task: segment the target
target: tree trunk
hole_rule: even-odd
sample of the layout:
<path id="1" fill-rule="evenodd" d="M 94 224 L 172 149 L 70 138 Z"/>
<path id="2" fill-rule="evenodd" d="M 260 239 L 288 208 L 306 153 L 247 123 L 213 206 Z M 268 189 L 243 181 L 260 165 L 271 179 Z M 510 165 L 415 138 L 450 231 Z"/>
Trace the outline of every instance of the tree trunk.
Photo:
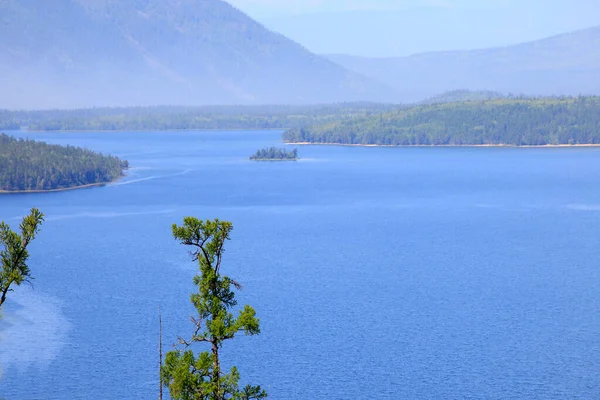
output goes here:
<path id="1" fill-rule="evenodd" d="M 12 285 L 12 280 L 11 282 L 7 283 L 7 285 L 5 289 L 2 292 L 0 299 L 0 307 L 5 302 L 8 290 L 9 290 L 11 283 Z"/>
<path id="2" fill-rule="evenodd" d="M 161 313 L 160 306 L 158 307 L 159 317 L 159 400 L 163 400 L 163 394 L 162 373 L 162 357 L 163 359 L 162 350 L 162 318 Z"/>
<path id="3" fill-rule="evenodd" d="M 216 400 L 222 400 L 222 396 L 220 384 L 220 366 L 218 350 L 218 345 L 216 339 L 213 339 L 212 344 L 212 353 L 214 358 L 213 373 L 213 381 L 216 385 Z"/>

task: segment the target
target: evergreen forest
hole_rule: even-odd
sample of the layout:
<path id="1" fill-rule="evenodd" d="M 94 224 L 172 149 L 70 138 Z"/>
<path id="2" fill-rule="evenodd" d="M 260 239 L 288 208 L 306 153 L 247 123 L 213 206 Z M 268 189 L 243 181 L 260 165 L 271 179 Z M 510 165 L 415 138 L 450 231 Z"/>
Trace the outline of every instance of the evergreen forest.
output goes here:
<path id="1" fill-rule="evenodd" d="M 87 185 L 107 183 L 115 180 L 123 175 L 123 170 L 128 168 L 128 162 L 117 157 L 100 154 L 89 150 L 71 146 L 52 145 L 42 142 L 15 138 L 4 134 L 0 134 L 0 191 L 7 192 L 59 190 Z"/>
<path id="2" fill-rule="evenodd" d="M 262 161 L 260 160 L 280 161 L 284 161 L 289 160 L 293 161 L 298 160 L 298 156 L 297 149 L 293 149 L 292 151 L 288 151 L 282 148 L 271 147 L 269 148 L 261 149 L 251 156 L 249 160 Z"/>
<path id="3" fill-rule="evenodd" d="M 364 145 L 501 145 L 526 146 L 592 144 L 600 144 L 600 97 L 574 97 L 572 98 L 540 98 L 536 99 L 512 98 L 423 105 L 381 113 L 350 120 L 334 121 L 303 128 L 293 128 L 286 131 L 283 136 L 284 142 L 297 143 L 301 142 Z"/>

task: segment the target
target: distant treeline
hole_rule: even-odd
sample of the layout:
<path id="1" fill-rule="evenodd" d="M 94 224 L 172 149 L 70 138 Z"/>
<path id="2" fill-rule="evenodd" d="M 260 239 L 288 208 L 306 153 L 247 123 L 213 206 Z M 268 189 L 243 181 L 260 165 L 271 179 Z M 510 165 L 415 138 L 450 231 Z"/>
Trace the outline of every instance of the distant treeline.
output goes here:
<path id="1" fill-rule="evenodd" d="M 292 151 L 288 151 L 283 148 L 269 147 L 271 148 L 267 148 L 258 150 L 255 154 L 250 157 L 250 160 L 258 160 L 256 161 L 265 160 L 283 160 L 297 160 L 298 156 L 297 149 L 293 149 Z"/>
<path id="2" fill-rule="evenodd" d="M 39 191 L 63 189 L 87 185 L 105 183 L 110 182 L 120 177 L 128 166 L 127 161 L 122 161 L 118 157 L 102 155 L 89 150 L 71 146 L 52 145 L 42 142 L 19 139 L 0 133 L 0 191 Z"/>
<path id="3" fill-rule="evenodd" d="M 284 129 L 309 125 L 362 117 L 395 109 L 399 106 L 373 103 L 341 103 L 337 104 L 304 106 L 216 106 L 194 107 L 143 107 L 121 108 L 101 108 L 73 110 L 23 111 L 0 110 L 0 130 L 15 130 L 21 128 L 44 131 L 57 130 L 189 130 L 216 129 Z"/>
<path id="4" fill-rule="evenodd" d="M 283 138 L 285 142 L 298 142 L 352 144 L 401 145 L 516 145 L 600 144 L 600 97 L 577 97 L 575 98 L 545 98 L 529 99 L 507 98 L 484 101 L 477 101 L 423 105 L 372 115 L 357 119 L 336 121 L 305 127 L 289 129 L 284 133 Z"/>
<path id="5" fill-rule="evenodd" d="M 452 90 L 424 100 L 418 104 L 434 104 L 454 102 L 475 101 L 484 101 L 505 98 L 510 99 L 522 98 L 526 97 L 512 94 L 505 95 L 499 92 L 482 90 L 478 91 L 464 90 Z"/>

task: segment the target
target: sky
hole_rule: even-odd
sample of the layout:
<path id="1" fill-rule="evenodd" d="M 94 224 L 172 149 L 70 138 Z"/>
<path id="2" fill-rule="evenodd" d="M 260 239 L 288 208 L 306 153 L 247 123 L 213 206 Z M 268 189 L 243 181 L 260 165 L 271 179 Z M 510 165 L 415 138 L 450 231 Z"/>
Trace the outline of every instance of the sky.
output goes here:
<path id="1" fill-rule="evenodd" d="M 511 8 L 516 9 L 523 6 L 537 8 L 541 14 L 550 11 L 558 6 L 568 6 L 577 9 L 586 10 L 592 12 L 597 10 L 600 16 L 600 1 L 596 0 L 225 0 L 239 8 L 253 17 L 258 18 L 267 18 L 300 14 L 325 13 L 363 10 L 368 11 L 385 10 L 398 11 L 422 7 L 467 8 L 492 9 L 502 9 Z"/>
<path id="2" fill-rule="evenodd" d="M 280 16 L 286 16 L 302 14 L 325 13 L 366 10 L 372 11 L 377 10 L 392 10 L 394 11 L 424 6 L 447 6 L 453 3 L 477 3 L 472 0 L 357 0 L 226 0 L 231 4 L 242 10 L 255 18 L 270 18 Z"/>
<path id="3" fill-rule="evenodd" d="M 271 29 L 284 35 L 318 54 L 345 54 L 374 57 L 396 57 L 432 51 L 466 50 L 513 45 L 590 27 L 600 25 L 600 0 L 226 0 L 230 3 Z"/>

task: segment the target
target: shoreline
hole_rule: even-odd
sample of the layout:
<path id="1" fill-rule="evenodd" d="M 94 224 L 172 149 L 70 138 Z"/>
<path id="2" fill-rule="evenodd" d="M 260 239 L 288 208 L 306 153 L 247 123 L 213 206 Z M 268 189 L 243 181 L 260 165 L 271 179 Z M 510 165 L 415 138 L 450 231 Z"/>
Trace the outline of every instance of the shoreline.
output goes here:
<path id="1" fill-rule="evenodd" d="M 250 159 L 250 161 L 256 161 L 261 162 L 268 161 L 273 162 L 290 161 L 297 161 L 301 158 L 297 158 L 293 159 Z"/>
<path id="2" fill-rule="evenodd" d="M 104 182 L 82 185 L 71 187 L 55 189 L 39 190 L 26 190 L 12 191 L 0 190 L 0 195 L 21 194 L 30 194 L 53 193 L 72 191 L 82 189 L 105 186 L 118 181 L 124 177 L 124 175 L 114 180 L 108 182 Z"/>
<path id="3" fill-rule="evenodd" d="M 233 128 L 229 129 L 217 128 L 192 129 L 188 128 L 180 128 L 178 129 L 158 129 L 154 130 L 144 129 L 82 129 L 50 130 L 39 130 L 35 129 L 31 130 L 8 130 L 5 132 L 40 133 L 52 133 L 71 132 L 91 133 L 96 132 L 101 133 L 105 132 L 126 133 L 137 133 L 174 132 L 186 132 L 211 131 L 209 132 L 218 131 L 284 131 L 288 129 L 284 128 Z"/>
<path id="4" fill-rule="evenodd" d="M 570 148 L 593 147 L 600 147 L 600 144 L 569 144 L 547 145 L 522 145 L 500 144 L 485 144 L 443 145 L 392 145 L 370 144 L 353 144 L 331 143 L 307 142 L 284 142 L 285 145 L 318 145 L 333 146 L 356 147 L 372 147 L 415 148 L 425 148 L 448 147 L 455 147 L 459 148 L 472 147 L 478 148 L 483 147 L 492 147 L 515 148 Z"/>

